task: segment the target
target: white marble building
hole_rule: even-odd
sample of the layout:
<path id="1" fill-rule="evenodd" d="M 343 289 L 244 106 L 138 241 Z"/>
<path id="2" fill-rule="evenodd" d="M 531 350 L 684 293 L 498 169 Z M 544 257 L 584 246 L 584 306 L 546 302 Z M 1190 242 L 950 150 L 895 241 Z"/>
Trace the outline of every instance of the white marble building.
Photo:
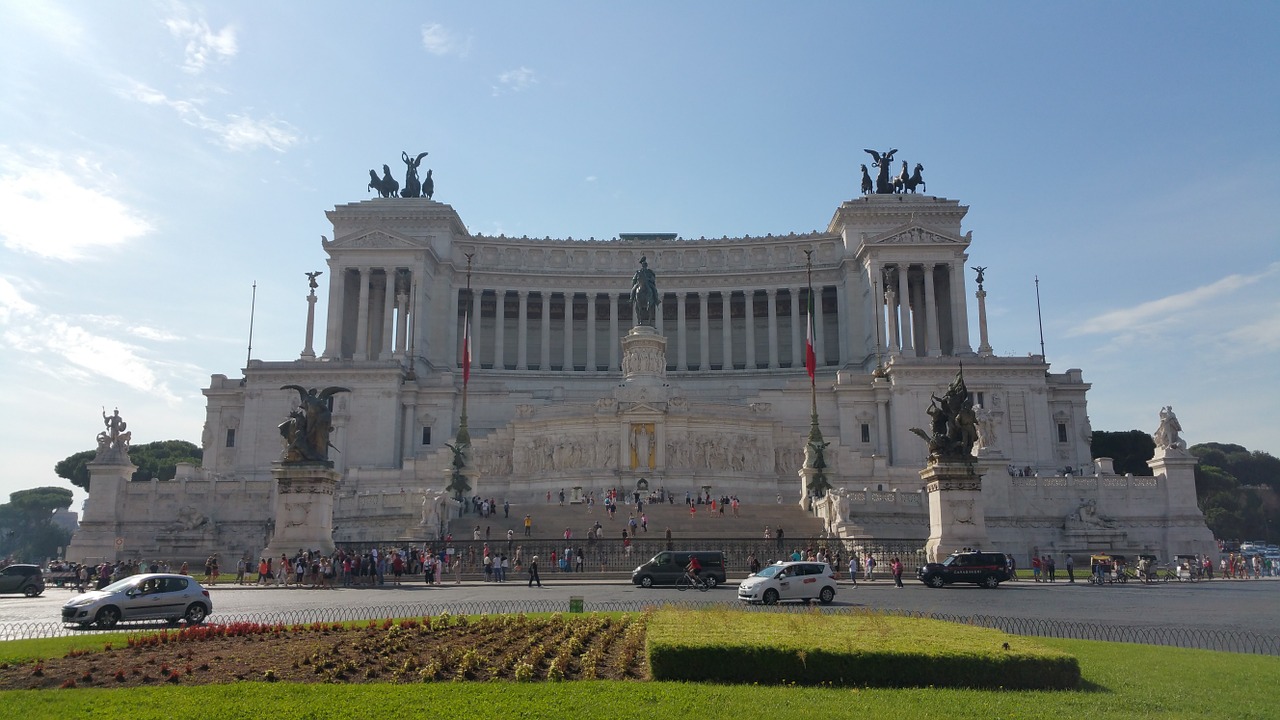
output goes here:
<path id="1" fill-rule="evenodd" d="M 1054 372 L 1042 356 L 996 357 L 978 308 L 986 294 L 965 279 L 972 234 L 961 230 L 967 208 L 953 200 L 922 195 L 870 195 L 841 204 L 823 232 L 782 236 L 684 239 L 665 234 L 624 235 L 611 240 L 489 237 L 471 234 L 452 206 L 424 199 L 379 199 L 337 206 L 329 213 L 334 240 L 322 240 L 328 259 L 324 328 L 315 336 L 305 314 L 319 299 L 299 303 L 299 358 L 250 362 L 242 377 L 212 376 L 207 395 L 203 468 L 186 471 L 178 486 L 127 487 L 97 518 L 137 516 L 129 545 L 148 544 L 158 531 L 214 534 L 213 546 L 257 553 L 269 532 L 271 467 L 283 447 L 277 427 L 298 397 L 281 385 L 350 388 L 334 398 L 331 459 L 342 476 L 335 500 L 335 540 L 383 540 L 435 531 L 424 525 L 423 493 L 444 488 L 462 400 L 461 350 L 464 318 L 470 318 L 472 358 L 468 406 L 475 493 L 520 502 L 557 490 L 649 487 L 735 494 L 747 501 L 800 500 L 799 470 L 811 412 L 810 382 L 804 366 L 810 252 L 815 314 L 816 404 L 827 449 L 833 499 L 820 505 L 834 531 L 850 536 L 921 542 L 930 533 L 920 491 L 927 448 L 908 428 L 927 427 L 930 396 L 948 386 L 960 363 L 982 418 L 987 526 L 994 543 L 1015 552 L 1103 543 L 1114 549 L 1203 552 L 1209 537 L 1187 478 L 1118 478 L 1090 458 L 1086 384 L 1079 369 Z M 642 255 L 654 270 L 663 299 L 648 343 L 625 355 L 620 341 L 633 328 L 630 283 Z M 1068 518 L 1090 501 L 1105 520 L 1071 536 Z M 194 507 L 210 524 L 183 530 L 172 523 L 181 507 Z M 238 483 L 244 493 L 217 493 Z"/>

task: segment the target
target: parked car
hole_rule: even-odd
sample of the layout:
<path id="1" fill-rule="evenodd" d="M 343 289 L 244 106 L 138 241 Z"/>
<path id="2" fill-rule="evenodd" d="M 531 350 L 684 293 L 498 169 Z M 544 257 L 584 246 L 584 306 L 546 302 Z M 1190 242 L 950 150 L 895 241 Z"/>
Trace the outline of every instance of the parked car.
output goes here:
<path id="1" fill-rule="evenodd" d="M 21 593 L 28 597 L 36 597 L 44 591 L 45 585 L 41 568 L 37 565 L 21 564 L 12 564 L 0 571 L 0 593 Z"/>
<path id="2" fill-rule="evenodd" d="M 96 623 L 100 628 L 109 628 L 124 620 L 162 619 L 175 623 L 183 619 L 190 625 L 200 624 L 212 612 L 213 606 L 209 592 L 192 577 L 177 574 L 150 573 L 130 576 L 101 589 L 79 595 L 67 602 L 62 609 L 63 623 L 73 623 L 83 627 Z"/>
<path id="3" fill-rule="evenodd" d="M 954 553 L 940 563 L 928 563 L 918 569 L 917 576 L 924 584 L 936 588 L 955 583 L 974 583 L 989 588 L 994 588 L 1010 578 L 1005 555 L 1001 553 L 972 551 Z"/>
<path id="4" fill-rule="evenodd" d="M 633 570 L 632 577 L 633 584 L 648 588 L 655 585 L 674 584 L 683 574 L 692 556 L 697 556 L 701 567 L 701 575 L 712 588 L 726 581 L 724 554 L 722 551 L 663 551 Z"/>
<path id="5" fill-rule="evenodd" d="M 809 602 L 816 599 L 823 604 L 829 604 L 834 600 L 837 585 L 834 573 L 826 562 L 779 562 L 764 568 L 742 581 L 738 593 L 739 600 L 753 604 L 760 603 L 771 605 L 786 601 L 800 601 Z"/>

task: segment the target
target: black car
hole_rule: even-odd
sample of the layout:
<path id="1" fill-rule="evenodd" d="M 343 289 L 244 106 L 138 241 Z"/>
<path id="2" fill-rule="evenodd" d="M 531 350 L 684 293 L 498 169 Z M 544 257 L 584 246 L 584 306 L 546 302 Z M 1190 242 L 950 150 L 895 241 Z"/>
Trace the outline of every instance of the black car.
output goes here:
<path id="1" fill-rule="evenodd" d="M 46 589 L 41 568 L 37 565 L 21 564 L 12 564 L 0 570 L 0 593 L 21 593 L 29 597 L 36 597 Z"/>
<path id="2" fill-rule="evenodd" d="M 954 553 L 941 563 L 928 563 L 918 569 L 917 576 L 925 584 L 936 588 L 955 583 L 973 583 L 989 588 L 996 588 L 1000 583 L 1010 579 L 1005 555 L 1001 553 L 972 551 Z"/>

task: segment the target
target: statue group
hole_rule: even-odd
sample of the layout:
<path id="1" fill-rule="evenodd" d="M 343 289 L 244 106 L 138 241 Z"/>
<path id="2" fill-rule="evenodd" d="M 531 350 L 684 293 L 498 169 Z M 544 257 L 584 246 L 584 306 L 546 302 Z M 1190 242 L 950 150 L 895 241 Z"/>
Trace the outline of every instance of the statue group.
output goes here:
<path id="1" fill-rule="evenodd" d="M 873 157 L 873 165 L 879 169 L 874 186 L 874 194 L 915 193 L 918 186 L 922 191 L 927 190 L 922 174 L 923 166 L 917 162 L 913 173 L 908 173 L 908 163 L 902 160 L 901 170 L 897 176 L 890 178 L 891 164 L 898 149 L 893 149 L 882 154 L 874 150 L 864 149 Z M 864 163 L 861 167 L 862 175 L 861 190 L 863 194 L 873 194 L 873 184 L 867 167 Z"/>
<path id="2" fill-rule="evenodd" d="M 973 461 L 973 447 L 978 438 L 977 417 L 963 378 L 963 368 L 961 368 L 943 397 L 934 396 L 927 412 L 931 419 L 931 430 L 927 432 L 919 428 L 911 428 L 912 432 L 923 438 L 928 443 L 931 461 L 960 461 L 968 463 Z"/>
<path id="3" fill-rule="evenodd" d="M 288 418 L 278 426 L 281 435 L 285 442 L 285 449 L 281 459 L 283 463 L 328 462 L 329 437 L 332 430 L 332 412 L 330 408 L 330 399 L 334 394 L 350 391 L 341 387 L 328 387 L 320 391 L 315 388 L 307 390 L 297 385 L 286 385 L 280 388 L 298 390 L 300 398 L 299 406 L 291 411 Z"/>
<path id="4" fill-rule="evenodd" d="M 423 158 L 430 153 L 425 151 L 412 158 L 407 152 L 402 151 L 402 160 L 406 166 L 404 187 L 400 190 L 400 184 L 391 174 L 389 166 L 384 163 L 382 178 L 378 177 L 376 170 L 371 169 L 368 189 L 378 192 L 380 197 L 385 198 L 393 197 L 412 198 L 423 197 L 431 200 L 434 192 L 434 183 L 432 177 L 432 171 L 428 168 L 426 178 L 419 180 L 418 169 Z"/>
<path id="5" fill-rule="evenodd" d="M 131 432 L 127 430 L 127 424 L 119 413 L 118 408 L 114 410 L 112 415 L 107 415 L 104 408 L 102 413 L 104 424 L 106 429 L 97 435 L 97 454 L 99 458 L 111 453 L 118 453 L 126 457 L 128 452 L 131 439 Z"/>

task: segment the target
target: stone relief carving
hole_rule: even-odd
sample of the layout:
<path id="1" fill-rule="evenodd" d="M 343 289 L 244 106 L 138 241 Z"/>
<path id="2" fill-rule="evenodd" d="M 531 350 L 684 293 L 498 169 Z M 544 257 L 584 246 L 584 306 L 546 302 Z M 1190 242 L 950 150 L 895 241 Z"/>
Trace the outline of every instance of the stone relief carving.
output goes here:
<path id="1" fill-rule="evenodd" d="M 803 466 L 805 457 L 805 450 L 803 445 L 799 445 L 795 447 L 775 448 L 775 472 L 789 474 L 794 472 Z"/>
<path id="2" fill-rule="evenodd" d="M 1068 514 L 1064 523 L 1064 529 L 1083 528 L 1096 528 L 1105 529 L 1114 528 L 1116 524 L 1113 519 L 1098 513 L 1096 500 L 1090 499 L 1081 502 L 1077 509 Z"/>
<path id="3" fill-rule="evenodd" d="M 530 404 L 516 404 L 516 412 L 517 418 L 523 419 L 532 418 L 535 413 L 535 407 Z"/>
<path id="4" fill-rule="evenodd" d="M 667 467 L 672 469 L 691 470 L 725 470 L 745 472 L 767 467 L 771 449 L 767 439 L 745 433 L 732 435 L 700 433 L 691 433 L 667 443 Z"/>
<path id="5" fill-rule="evenodd" d="M 585 469 L 612 469 L 616 467 L 617 439 L 601 433 L 597 435 L 540 436 L 524 441 L 522 445 L 514 447 L 509 468 L 504 472 L 494 474 L 509 474 L 512 468 L 518 474 Z"/>
<path id="6" fill-rule="evenodd" d="M 202 513 L 195 507 L 191 505 L 185 505 L 178 512 L 176 520 L 166 528 L 171 531 L 187 532 L 204 528 L 210 524 L 209 518 Z"/>

